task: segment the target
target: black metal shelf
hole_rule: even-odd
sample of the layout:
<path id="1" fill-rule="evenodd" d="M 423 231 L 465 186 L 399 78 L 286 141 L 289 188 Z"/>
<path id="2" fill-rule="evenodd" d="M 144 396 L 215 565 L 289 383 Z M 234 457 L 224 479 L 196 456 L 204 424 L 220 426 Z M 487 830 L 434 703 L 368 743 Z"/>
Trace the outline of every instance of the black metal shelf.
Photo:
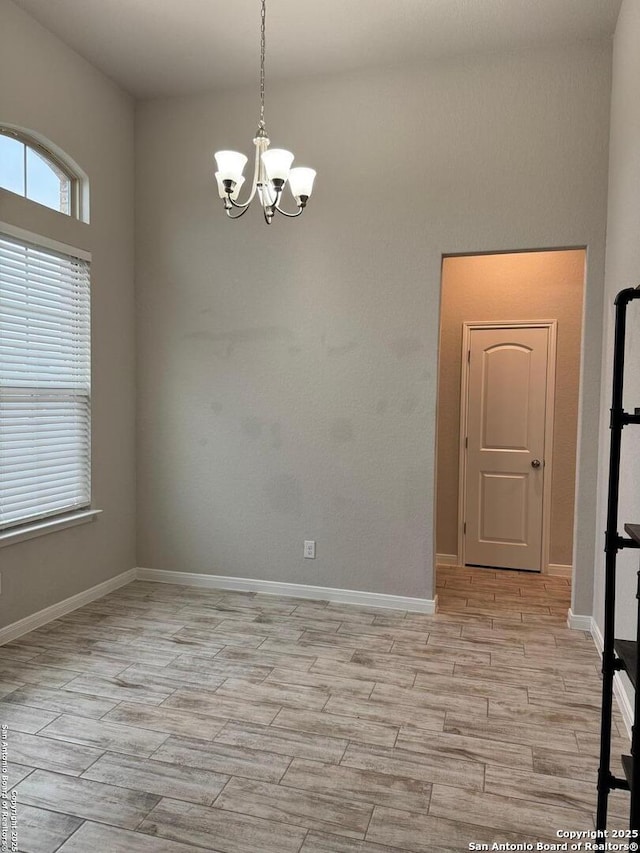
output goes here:
<path id="1" fill-rule="evenodd" d="M 620 417 L 623 425 L 636 424 L 640 424 L 640 409 L 635 408 L 633 414 L 622 410 L 620 413 Z"/>
<path id="2" fill-rule="evenodd" d="M 617 656 L 622 665 L 622 667 L 629 677 L 634 688 L 636 687 L 637 660 L 638 656 L 637 651 L 638 646 L 636 641 L 622 640 L 614 640 L 614 649 Z"/>
<path id="3" fill-rule="evenodd" d="M 624 529 L 629 535 L 631 539 L 635 544 L 635 547 L 640 547 L 640 524 L 634 524 L 628 523 L 624 525 Z"/>
<path id="4" fill-rule="evenodd" d="M 640 425 L 640 408 L 634 409 L 633 413 L 625 411 L 622 404 L 623 400 L 626 323 L 627 307 L 631 302 L 640 298 L 640 287 L 622 290 L 615 299 L 615 336 L 613 352 L 613 374 L 610 428 L 611 432 L 607 513 L 607 527 L 605 535 L 605 579 L 602 669 L 602 708 L 596 830 L 607 830 L 608 797 L 612 789 L 627 789 L 631 791 L 630 815 L 630 830 L 640 830 L 640 677 L 638 649 L 640 645 L 640 569 L 637 576 L 638 619 L 636 641 L 615 639 L 615 624 L 616 566 L 618 552 L 623 549 L 640 549 L 640 524 L 625 524 L 626 538 L 618 532 L 621 449 L 623 429 L 629 425 Z M 613 681 L 615 672 L 623 670 L 628 674 L 635 691 L 634 718 L 639 724 L 632 727 L 631 755 L 622 755 L 623 779 L 611 774 L 611 744 L 613 697 Z"/>

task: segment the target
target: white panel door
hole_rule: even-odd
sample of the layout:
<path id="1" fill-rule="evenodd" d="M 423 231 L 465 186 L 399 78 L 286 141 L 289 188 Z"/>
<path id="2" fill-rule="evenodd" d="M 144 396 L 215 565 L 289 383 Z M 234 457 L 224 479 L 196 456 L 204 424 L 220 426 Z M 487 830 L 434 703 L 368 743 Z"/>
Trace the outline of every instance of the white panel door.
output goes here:
<path id="1" fill-rule="evenodd" d="M 545 432 L 550 329 L 546 327 L 518 328 L 471 329 L 469 334 L 465 511 L 465 563 L 469 564 L 536 571 L 542 571 L 542 559 Z"/>

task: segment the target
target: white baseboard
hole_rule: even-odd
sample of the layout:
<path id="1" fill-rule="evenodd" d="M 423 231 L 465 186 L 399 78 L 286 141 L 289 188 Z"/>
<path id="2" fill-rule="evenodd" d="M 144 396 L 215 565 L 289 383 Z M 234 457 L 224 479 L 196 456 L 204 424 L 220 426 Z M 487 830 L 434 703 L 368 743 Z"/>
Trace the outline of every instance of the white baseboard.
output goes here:
<path id="1" fill-rule="evenodd" d="M 634 714 L 634 710 L 628 694 L 624 687 L 619 672 L 614 675 L 613 689 L 614 695 L 622 715 L 628 739 L 631 740 Z"/>
<path id="2" fill-rule="evenodd" d="M 247 578 L 229 577 L 205 574 L 143 568 L 136 568 L 136 579 L 215 589 L 242 591 L 328 601 L 373 607 L 397 609 L 434 615 L 436 607 L 436 600 L 383 594 L 371 592 L 331 588 Z"/>
<path id="3" fill-rule="evenodd" d="M 556 577 L 572 578 L 573 570 L 573 565 L 555 564 L 549 563 L 545 574 Z"/>
<path id="4" fill-rule="evenodd" d="M 567 626 L 571 629 L 585 631 L 592 633 L 593 618 L 589 615 L 583 615 L 575 614 L 570 607 L 567 614 Z"/>
<path id="5" fill-rule="evenodd" d="M 64 600 L 39 611 L 0 629 L 0 646 L 11 641 L 91 602 L 131 582 L 136 579 L 136 569 L 131 569 Z"/>
<path id="6" fill-rule="evenodd" d="M 436 554 L 436 565 L 449 566 L 459 566 L 458 556 L 453 554 Z"/>
<path id="7" fill-rule="evenodd" d="M 591 616 L 591 633 L 594 643 L 599 654 L 602 654 L 604 647 L 604 642 L 603 637 L 597 624 L 595 620 Z"/>
<path id="8" fill-rule="evenodd" d="M 625 727 L 629 740 L 631 740 L 634 712 L 632 704 L 621 677 L 621 672 L 614 673 L 613 688 L 613 692 L 624 721 Z M 591 618 L 591 634 L 599 654 L 602 654 L 604 645 L 603 638 L 595 619 Z"/>

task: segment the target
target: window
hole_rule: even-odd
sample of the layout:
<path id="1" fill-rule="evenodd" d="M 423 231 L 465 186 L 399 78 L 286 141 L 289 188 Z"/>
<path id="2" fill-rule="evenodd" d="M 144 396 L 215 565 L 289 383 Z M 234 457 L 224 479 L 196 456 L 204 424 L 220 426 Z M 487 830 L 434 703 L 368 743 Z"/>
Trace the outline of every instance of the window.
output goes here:
<path id="1" fill-rule="evenodd" d="M 88 260 L 37 245 L 0 233 L 0 531 L 22 524 L 89 506 L 91 500 L 90 451 L 90 270 Z"/>
<path id="2" fill-rule="evenodd" d="M 77 203 L 78 181 L 69 169 L 49 151 L 36 142 L 15 131 L 0 128 L 0 187 L 65 214 L 78 216 Z"/>

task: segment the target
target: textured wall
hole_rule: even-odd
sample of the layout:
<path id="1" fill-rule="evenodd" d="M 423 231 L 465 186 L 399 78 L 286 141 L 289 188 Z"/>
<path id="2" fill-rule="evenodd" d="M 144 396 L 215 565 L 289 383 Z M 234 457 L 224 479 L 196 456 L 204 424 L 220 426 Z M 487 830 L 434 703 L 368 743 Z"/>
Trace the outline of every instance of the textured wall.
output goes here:
<path id="1" fill-rule="evenodd" d="M 613 343 L 613 299 L 621 289 L 638 286 L 640 279 L 640 100 L 638 94 L 638 84 L 640 80 L 640 4 L 631 0 L 624 0 L 615 34 L 612 92 L 607 250 L 604 325 L 605 343 L 603 365 L 601 434 L 602 449 L 600 466 L 597 559 L 595 582 L 595 616 L 602 631 L 603 627 L 604 556 L 602 552 L 606 522 L 606 494 L 608 477 L 609 411 L 611 404 L 611 378 Z M 619 530 L 625 522 L 639 523 L 640 519 L 640 479 L 639 428 L 631 426 L 623 430 Z M 636 573 L 638 566 L 638 552 L 623 551 L 619 554 L 618 629 L 616 636 L 636 637 Z M 628 310 L 627 357 L 624 404 L 628 411 L 640 405 L 640 303 L 634 302 Z"/>
<path id="2" fill-rule="evenodd" d="M 441 254 L 584 245 L 589 247 L 581 429 L 583 453 L 580 471 L 577 612 L 591 612 L 597 427 L 610 70 L 610 45 L 586 44 L 411 68 L 314 78 L 269 86 L 266 117 L 274 145 L 285 145 L 318 169 L 317 190 L 303 218 L 264 226 L 256 209 L 235 224 L 224 220 L 214 188 L 212 154 L 218 148 L 250 149 L 257 109 L 255 88 L 206 96 L 141 103 L 137 113 L 138 459 L 139 516 L 138 561 L 143 566 L 269 579 L 431 597 L 434 544 L 434 458 Z M 318 559 L 302 560 L 302 540 L 317 539 Z"/>
<path id="3" fill-rule="evenodd" d="M 65 243 L 92 251 L 93 383 L 92 393 L 93 429 L 92 433 L 94 506 L 105 511 L 96 521 L 0 549 L 2 587 L 0 625 L 4 625 L 90 587 L 135 565 L 135 407 L 133 257 L 134 107 L 130 98 L 8 0 L 0 1 L 0 122 L 20 126 L 44 136 L 64 151 L 88 174 L 91 185 L 91 223 L 86 225 L 0 190 L 0 219 L 36 233 L 45 233 Z"/>
<path id="4" fill-rule="evenodd" d="M 440 554 L 456 555 L 458 546 L 458 494 L 462 323 L 478 321 L 499 322 L 522 322 L 531 320 L 554 319 L 558 320 L 551 501 L 550 563 L 572 565 L 577 428 L 583 291 L 585 274 L 585 253 L 582 249 L 562 252 L 542 252 L 445 258 L 443 265 L 438 410 L 438 447 L 436 512 L 437 520 L 436 551 Z"/>

